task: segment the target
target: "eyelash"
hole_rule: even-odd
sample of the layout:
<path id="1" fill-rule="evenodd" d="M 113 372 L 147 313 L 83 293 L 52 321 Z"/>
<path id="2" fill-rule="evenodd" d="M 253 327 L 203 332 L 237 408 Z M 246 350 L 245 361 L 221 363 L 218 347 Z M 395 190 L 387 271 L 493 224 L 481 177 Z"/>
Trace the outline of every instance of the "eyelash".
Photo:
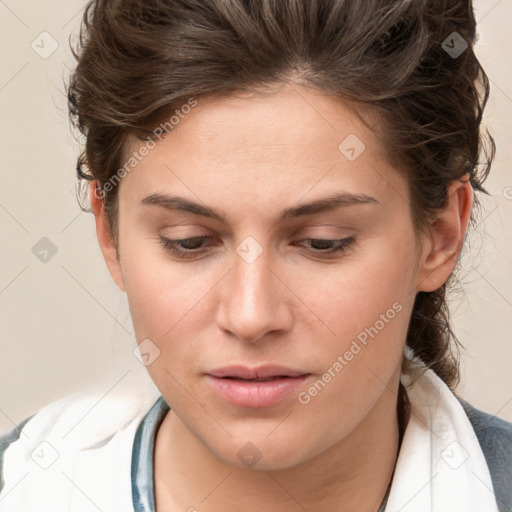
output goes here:
<path id="1" fill-rule="evenodd" d="M 208 240 L 212 238 L 206 235 L 174 240 L 173 239 L 169 239 L 160 235 L 160 242 L 166 251 L 169 251 L 178 257 L 183 259 L 192 258 L 201 253 L 205 251 L 203 250 L 178 248 L 179 244 L 195 240 Z M 312 249 L 311 252 L 316 255 L 340 253 L 345 253 L 352 249 L 356 241 L 355 237 L 351 236 L 344 239 L 326 239 L 308 238 L 301 241 L 309 241 L 322 242 L 334 244 L 338 244 L 338 246 L 332 249 L 327 250 Z"/>

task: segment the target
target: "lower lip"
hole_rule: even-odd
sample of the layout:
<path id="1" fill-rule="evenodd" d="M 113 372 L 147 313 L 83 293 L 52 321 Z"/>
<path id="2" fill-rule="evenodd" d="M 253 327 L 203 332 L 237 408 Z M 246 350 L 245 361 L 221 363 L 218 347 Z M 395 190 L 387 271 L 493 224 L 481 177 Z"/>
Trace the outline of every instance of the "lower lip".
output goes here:
<path id="1" fill-rule="evenodd" d="M 228 402 L 237 406 L 251 408 L 259 408 L 270 407 L 276 405 L 282 401 L 288 396 L 299 388 L 310 375 L 305 375 L 297 377 L 289 377 L 276 379 L 269 381 L 247 381 L 225 378 L 220 378 L 207 375 L 208 380 L 215 391 Z"/>

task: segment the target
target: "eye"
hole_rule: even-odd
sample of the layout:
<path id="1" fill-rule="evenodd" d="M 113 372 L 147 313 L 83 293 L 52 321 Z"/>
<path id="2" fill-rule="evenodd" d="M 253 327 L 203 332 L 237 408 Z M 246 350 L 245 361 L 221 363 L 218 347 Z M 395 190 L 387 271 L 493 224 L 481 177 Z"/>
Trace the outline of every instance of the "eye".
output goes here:
<path id="1" fill-rule="evenodd" d="M 355 236 L 342 239 L 314 239 L 312 238 L 303 240 L 303 242 L 311 242 L 311 248 L 310 252 L 321 254 L 329 254 L 349 251 L 353 247 L 355 243 Z"/>
<path id="2" fill-rule="evenodd" d="M 202 252 L 203 252 L 201 245 L 203 241 L 211 240 L 211 237 L 206 235 L 193 237 L 184 239 L 170 239 L 160 235 L 160 242 L 163 246 L 165 250 L 177 255 L 179 257 L 183 258 L 192 257 Z"/>
<path id="3" fill-rule="evenodd" d="M 212 237 L 205 235 L 192 237 L 184 239 L 170 239 L 160 235 L 160 242 L 166 251 L 170 252 L 178 257 L 183 259 L 192 258 L 204 252 L 204 243 L 209 241 Z M 305 247 L 309 252 L 318 255 L 347 252 L 355 245 L 355 236 L 342 239 L 319 239 L 311 238 L 302 240 L 301 242 L 310 242 L 310 247 Z"/>

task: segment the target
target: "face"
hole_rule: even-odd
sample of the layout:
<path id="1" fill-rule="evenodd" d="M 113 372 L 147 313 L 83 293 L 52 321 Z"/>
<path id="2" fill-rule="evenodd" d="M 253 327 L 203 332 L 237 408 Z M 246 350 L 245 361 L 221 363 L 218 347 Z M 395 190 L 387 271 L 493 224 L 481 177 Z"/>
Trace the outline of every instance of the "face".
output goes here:
<path id="1" fill-rule="evenodd" d="M 125 176 L 119 186 L 118 253 L 110 265 L 112 275 L 127 294 L 138 343 L 145 342 L 149 373 L 180 422 L 218 458 L 240 466 L 239 452 L 249 441 L 264 456 L 263 463 L 275 469 L 294 466 L 325 451 L 357 431 L 379 406 L 397 404 L 391 389 L 396 390 L 413 300 L 425 277 L 419 264 L 421 254 L 412 224 L 406 180 L 386 161 L 384 149 L 371 131 L 339 100 L 308 89 L 283 87 L 273 95 L 201 99 L 195 108 Z M 269 382 L 243 381 L 211 376 L 218 369 L 234 365 L 256 370 L 274 364 L 285 368 L 273 373 L 295 375 Z M 190 212 L 183 202 L 198 205 Z M 129 152 L 139 150 L 134 142 Z M 336 195 L 340 201 L 327 204 Z"/>

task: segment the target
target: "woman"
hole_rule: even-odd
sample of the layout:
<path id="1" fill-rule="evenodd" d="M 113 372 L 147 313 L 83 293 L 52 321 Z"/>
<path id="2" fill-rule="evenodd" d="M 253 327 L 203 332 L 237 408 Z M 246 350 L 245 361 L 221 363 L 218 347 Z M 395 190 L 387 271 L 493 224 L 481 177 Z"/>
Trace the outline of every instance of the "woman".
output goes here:
<path id="1" fill-rule="evenodd" d="M 86 147 L 78 162 L 78 176 L 89 181 L 88 191 L 99 243 L 113 280 L 127 295 L 142 362 L 158 390 L 158 396 L 134 388 L 129 397 L 67 397 L 29 417 L 3 441 L 0 510 L 272 511 L 512 511 L 512 424 L 478 410 L 455 394 L 459 374 L 456 339 L 451 331 L 445 298 L 475 206 L 494 155 L 494 143 L 479 130 L 489 90 L 487 78 L 474 53 L 475 21 L 470 1 L 241 0 L 95 1 L 87 4 L 75 70 L 68 90 L 71 118 L 86 137 Z M 80 423 L 95 406 L 94 421 Z"/>

